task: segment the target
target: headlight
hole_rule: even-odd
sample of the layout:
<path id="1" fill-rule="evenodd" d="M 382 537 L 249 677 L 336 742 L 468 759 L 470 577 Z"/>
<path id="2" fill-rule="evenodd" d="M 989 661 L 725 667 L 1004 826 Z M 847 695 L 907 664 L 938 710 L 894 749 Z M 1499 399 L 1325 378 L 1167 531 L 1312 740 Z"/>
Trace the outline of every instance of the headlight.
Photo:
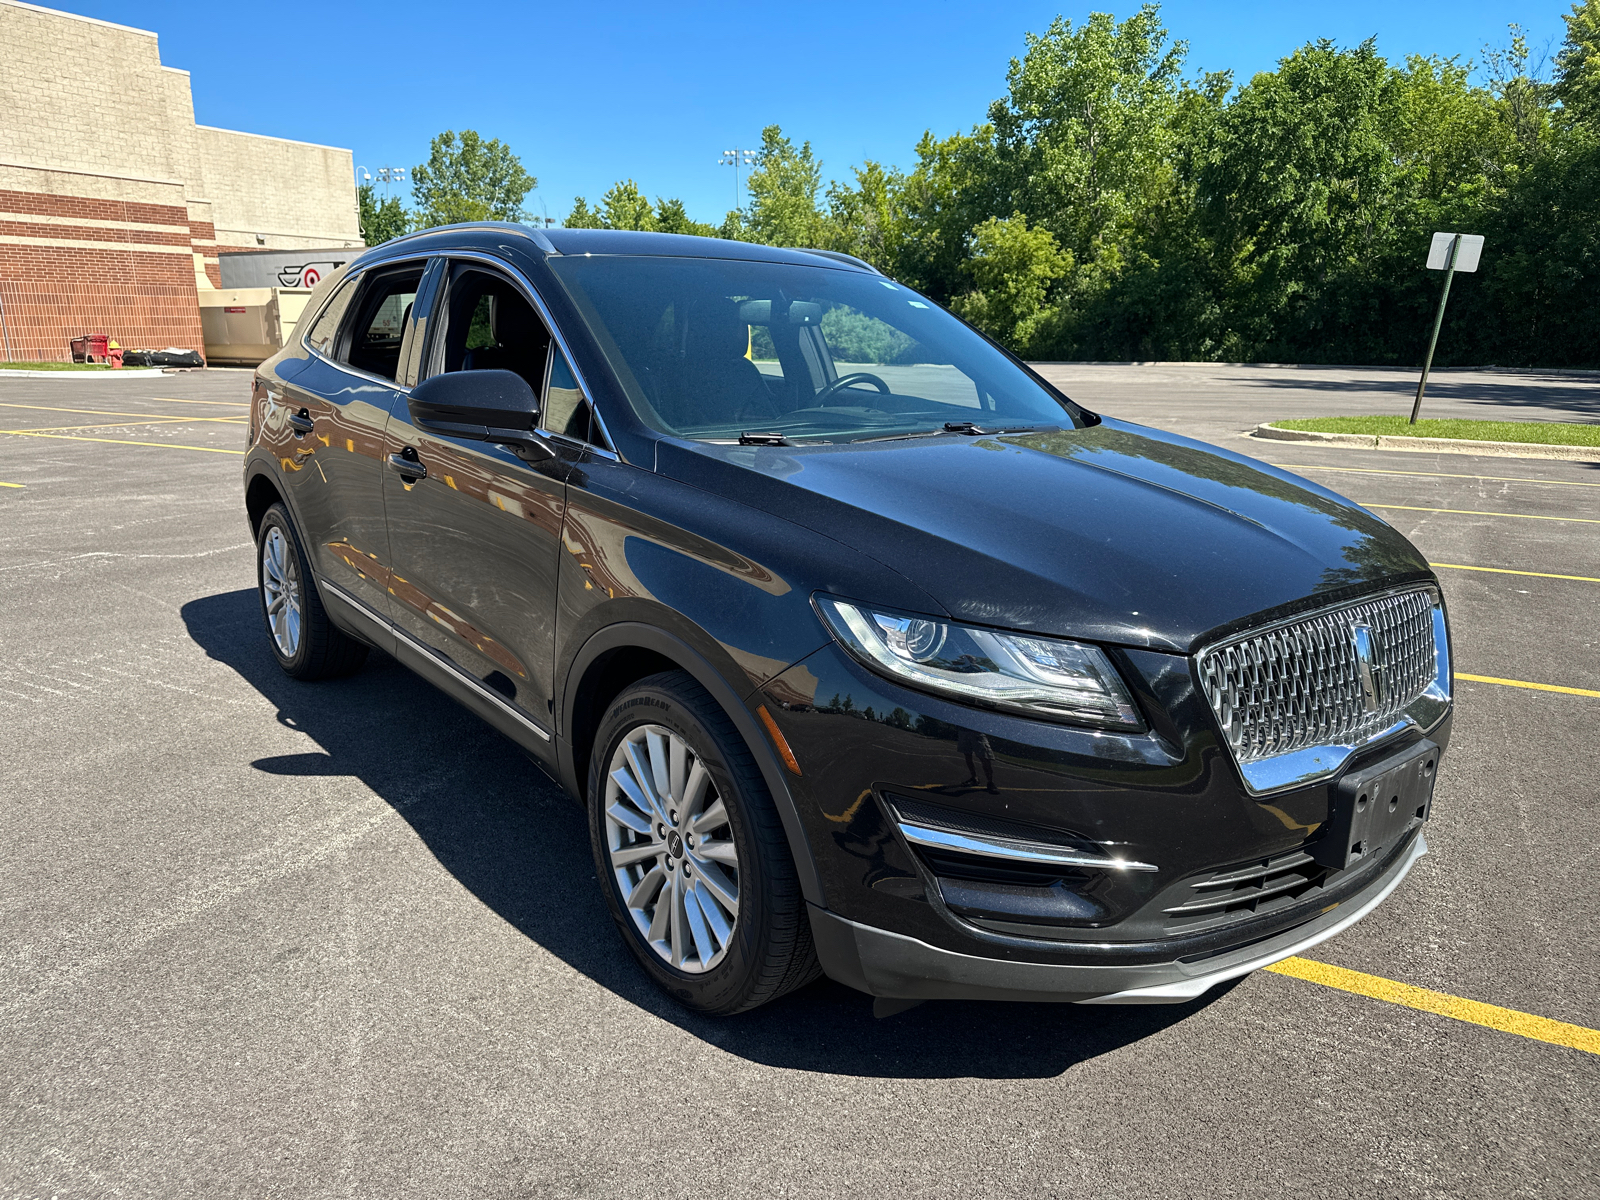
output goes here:
<path id="1" fill-rule="evenodd" d="M 968 702 L 1053 720 L 1107 729 L 1141 731 L 1145 727 L 1129 692 L 1105 654 L 1098 647 L 1056 639 L 999 632 L 908 615 L 871 610 L 819 594 L 815 599 L 820 613 L 839 640 L 866 665 L 913 686 Z"/>

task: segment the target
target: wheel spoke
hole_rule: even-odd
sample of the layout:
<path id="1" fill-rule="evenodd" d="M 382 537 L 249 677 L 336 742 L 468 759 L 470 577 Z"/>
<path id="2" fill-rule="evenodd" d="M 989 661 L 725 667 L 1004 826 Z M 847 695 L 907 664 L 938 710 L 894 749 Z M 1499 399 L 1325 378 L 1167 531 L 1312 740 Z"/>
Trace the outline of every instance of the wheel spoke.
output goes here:
<path id="1" fill-rule="evenodd" d="M 736 914 L 738 910 L 738 888 L 715 863 L 696 859 L 694 863 L 699 880 L 723 906 L 730 914 Z"/>
<path id="2" fill-rule="evenodd" d="M 697 894 L 694 889 L 688 889 L 683 900 L 686 919 L 697 956 L 702 964 L 708 964 L 715 953 L 715 944 L 712 940 L 710 930 L 702 913 Z"/>
<path id="3" fill-rule="evenodd" d="M 649 817 L 622 804 L 616 803 L 607 808 L 608 818 L 638 833 L 648 835 L 652 833 L 652 823 Z"/>
<path id="4" fill-rule="evenodd" d="M 661 803 L 663 811 L 675 804 L 670 785 L 670 764 L 667 734 L 652 730 L 646 733 L 646 739 L 655 795 Z"/>
<path id="5" fill-rule="evenodd" d="M 625 745 L 625 753 L 639 797 L 634 797 L 630 791 L 630 798 L 643 801 L 640 806 L 642 810 L 651 814 L 658 819 L 664 819 L 665 815 L 659 796 L 654 784 L 654 774 L 642 759 L 638 744 L 630 740 Z"/>
<path id="6" fill-rule="evenodd" d="M 736 868 L 738 864 L 737 849 L 732 841 L 721 840 L 717 841 L 705 840 L 694 846 L 694 854 L 699 858 L 711 860 Z"/>
<path id="7" fill-rule="evenodd" d="M 655 909 L 646 936 L 651 943 L 659 943 L 667 936 L 670 929 L 675 887 L 675 876 L 667 873 L 665 880 L 655 899 Z"/>
<path id="8" fill-rule="evenodd" d="M 269 615 L 276 616 L 281 609 L 286 605 L 287 599 L 284 593 L 280 591 L 269 599 L 267 610 Z"/>
<path id="9" fill-rule="evenodd" d="M 680 820 L 687 821 L 699 813 L 704 801 L 710 779 L 709 774 L 700 761 L 696 759 L 685 782 L 680 807 Z"/>
<path id="10" fill-rule="evenodd" d="M 627 903 L 630 908 L 641 908 L 648 904 L 666 882 L 667 873 L 662 867 L 657 866 L 643 876 L 628 897 Z"/>
<path id="11" fill-rule="evenodd" d="M 691 823 L 691 829 L 697 836 L 716 829 L 728 823 L 727 812 L 722 801 L 719 797 L 710 807 L 696 817 Z"/>
<path id="12" fill-rule="evenodd" d="M 660 843 L 653 842 L 644 842 L 611 850 L 611 860 L 614 867 L 620 868 L 658 856 L 664 851 Z M 630 906 L 634 903 L 630 899 Z"/>
<path id="13" fill-rule="evenodd" d="M 679 822 L 684 820 L 687 806 L 685 786 L 689 748 L 681 738 L 674 737 L 670 739 L 669 760 L 669 790 L 672 804 L 679 812 Z"/>
<path id="14" fill-rule="evenodd" d="M 687 920 L 684 911 L 683 886 L 681 872 L 673 872 L 670 900 L 671 908 L 671 931 L 670 936 L 671 962 L 674 967 L 681 967 L 684 961 Z"/>
<path id="15" fill-rule="evenodd" d="M 695 894 L 700 906 L 702 914 L 711 928 L 719 947 L 725 947 L 730 940 L 732 929 L 721 907 L 704 887 L 702 882 L 696 881 Z"/>
<path id="16" fill-rule="evenodd" d="M 616 783 L 619 790 L 638 811 L 646 823 L 644 827 L 632 826 L 642 832 L 646 832 L 652 822 L 660 818 L 658 808 L 648 793 L 647 789 L 639 784 L 636 774 L 624 768 L 620 768 L 612 772 L 611 779 Z"/>

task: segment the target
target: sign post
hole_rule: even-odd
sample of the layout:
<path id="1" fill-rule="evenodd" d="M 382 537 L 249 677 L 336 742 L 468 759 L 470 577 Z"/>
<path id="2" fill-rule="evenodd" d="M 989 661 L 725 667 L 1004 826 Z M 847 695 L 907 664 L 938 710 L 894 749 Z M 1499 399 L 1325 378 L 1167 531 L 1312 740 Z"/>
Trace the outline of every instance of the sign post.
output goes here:
<path id="1" fill-rule="evenodd" d="M 1452 234 L 1439 232 L 1434 234 L 1427 262 L 1427 270 L 1444 270 L 1445 276 L 1441 296 L 1435 318 L 1409 423 L 1415 425 L 1418 419 L 1432 361 L 1453 276 L 1456 272 L 1471 273 L 1477 270 L 1484 239 L 1481 235 Z"/>

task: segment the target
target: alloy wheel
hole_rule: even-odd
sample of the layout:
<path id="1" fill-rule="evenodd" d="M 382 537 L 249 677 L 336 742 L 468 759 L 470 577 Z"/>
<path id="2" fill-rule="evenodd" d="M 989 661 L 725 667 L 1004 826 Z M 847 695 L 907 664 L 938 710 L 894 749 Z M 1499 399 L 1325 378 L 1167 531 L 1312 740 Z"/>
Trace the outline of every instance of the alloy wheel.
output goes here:
<path id="1" fill-rule="evenodd" d="M 286 659 L 293 659 L 299 648 L 302 632 L 301 592 L 297 557 L 280 528 L 273 524 L 268 530 L 261 547 L 261 582 L 263 601 L 270 629 L 280 655 Z"/>
<path id="2" fill-rule="evenodd" d="M 738 919 L 740 869 L 725 804 L 700 757 L 681 736 L 660 725 L 642 725 L 629 730 L 615 749 L 607 772 L 604 821 L 610 862 L 623 903 L 642 937 L 663 961 L 688 974 L 713 969 L 727 954 Z"/>

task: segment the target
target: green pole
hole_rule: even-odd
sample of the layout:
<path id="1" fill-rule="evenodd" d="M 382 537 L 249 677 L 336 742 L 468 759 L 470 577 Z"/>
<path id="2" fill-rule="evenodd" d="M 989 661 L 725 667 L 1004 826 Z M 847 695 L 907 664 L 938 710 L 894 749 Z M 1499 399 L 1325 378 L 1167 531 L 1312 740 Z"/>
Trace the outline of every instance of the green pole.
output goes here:
<path id="1" fill-rule="evenodd" d="M 1452 280 L 1462 236 L 1458 233 L 1453 238 L 1446 265 L 1442 292 L 1435 318 L 1409 423 L 1415 425 L 1418 419 L 1432 361 Z"/>

